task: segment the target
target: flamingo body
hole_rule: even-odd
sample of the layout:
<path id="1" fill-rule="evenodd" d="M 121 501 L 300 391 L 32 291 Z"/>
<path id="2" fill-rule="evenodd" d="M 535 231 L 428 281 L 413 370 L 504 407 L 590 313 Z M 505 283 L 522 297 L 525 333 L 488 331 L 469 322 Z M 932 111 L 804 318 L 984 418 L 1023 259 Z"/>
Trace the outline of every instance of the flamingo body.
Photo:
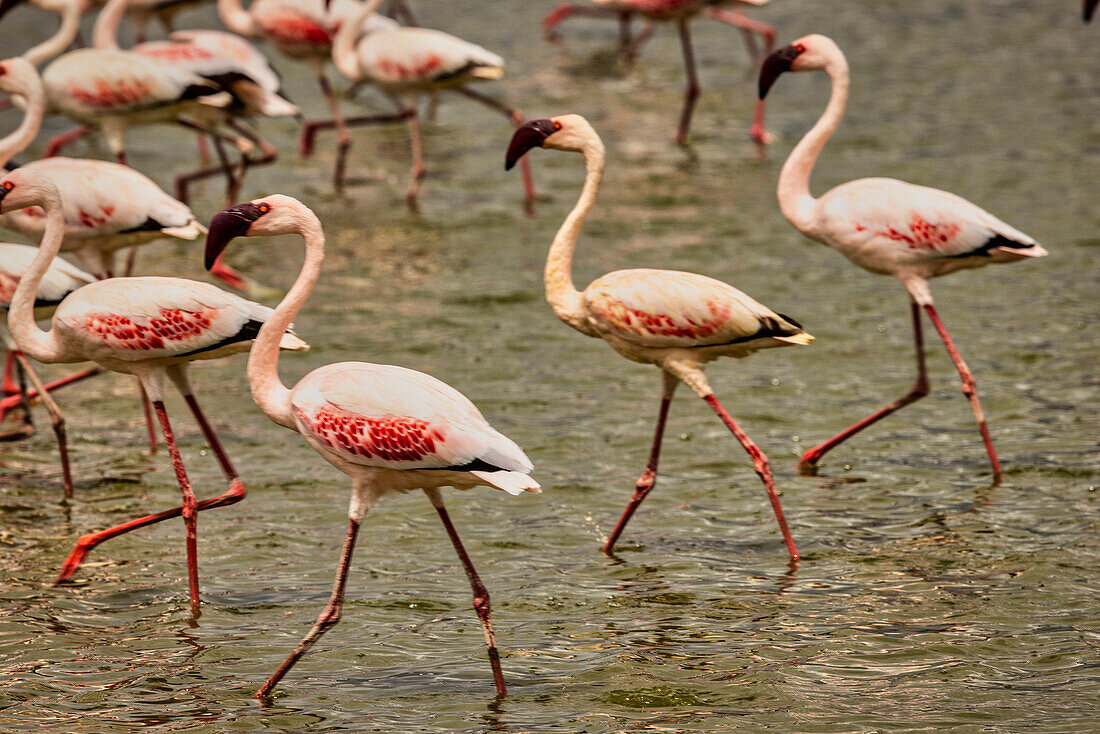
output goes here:
<path id="1" fill-rule="evenodd" d="M 500 56 L 480 46 L 434 29 L 400 27 L 367 35 L 360 40 L 356 47 L 356 55 L 362 77 L 393 93 L 420 91 L 460 86 L 474 79 L 495 79 L 504 75 L 504 61 Z"/>
<path id="2" fill-rule="evenodd" d="M 95 277 L 64 260 L 56 257 L 42 278 L 37 288 L 35 303 L 37 318 L 42 318 L 68 295 L 79 288 L 95 281 Z M 9 243 L 0 243 L 0 311 L 6 312 L 20 280 L 27 271 L 37 252 L 37 248 L 25 245 Z M 0 332 L 7 338 L 6 317 L 0 325 Z"/>

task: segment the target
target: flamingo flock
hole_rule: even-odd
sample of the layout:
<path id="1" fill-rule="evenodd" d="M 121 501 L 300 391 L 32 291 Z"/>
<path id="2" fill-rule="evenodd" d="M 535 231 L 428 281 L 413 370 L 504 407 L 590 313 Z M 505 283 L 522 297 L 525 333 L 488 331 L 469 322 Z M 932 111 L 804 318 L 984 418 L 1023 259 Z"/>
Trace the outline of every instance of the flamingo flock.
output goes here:
<path id="1" fill-rule="evenodd" d="M 322 276 L 326 239 L 321 217 L 298 198 L 277 192 L 237 204 L 247 168 L 276 161 L 278 151 L 259 131 L 273 117 L 300 121 L 299 155 L 311 156 L 319 131 L 337 131 L 331 187 L 346 192 L 352 126 L 406 124 L 412 164 L 403 202 L 415 211 L 427 169 L 421 110 L 423 98 L 454 91 L 506 117 L 513 132 L 505 148 L 505 169 L 520 165 L 527 210 L 537 198 L 528 153 L 537 147 L 581 154 L 586 173 L 579 197 L 551 239 L 542 279 L 550 312 L 578 333 L 603 340 L 624 359 L 660 369 L 662 388 L 648 460 L 623 511 L 601 548 L 611 555 L 636 511 L 654 488 L 672 399 L 680 382 L 707 404 L 744 450 L 767 495 L 790 565 L 801 560 L 769 459 L 714 394 L 703 369 L 711 362 L 815 341 L 803 325 L 709 274 L 642 268 L 611 271 L 579 290 L 573 280 L 573 255 L 604 178 L 607 149 L 589 118 L 571 112 L 527 121 L 519 109 L 473 87 L 505 76 L 502 56 L 441 30 L 419 26 L 408 3 L 377 0 L 257 0 L 217 0 L 217 14 L 225 28 L 174 29 L 176 14 L 188 1 L 110 0 L 98 11 L 90 48 L 73 48 L 87 4 L 81 0 L 27 0 L 61 18 L 57 33 L 0 64 L 0 88 L 20 110 L 20 123 L 0 138 L 0 164 L 32 150 L 46 114 L 64 114 L 80 126 L 48 142 L 45 156 L 19 165 L 0 177 L 0 224 L 37 244 L 0 243 L 0 334 L 6 351 L 0 412 L 0 440 L 23 440 L 34 433 L 32 402 L 42 400 L 56 436 L 66 501 L 75 500 L 65 418 L 52 392 L 103 372 L 130 375 L 140 383 L 153 451 L 160 431 L 180 494 L 180 504 L 81 536 L 58 572 L 57 584 L 72 579 L 93 549 L 112 538 L 177 517 L 183 520 L 189 609 L 194 620 L 200 616 L 198 515 L 245 500 L 245 481 L 199 404 L 188 374 L 189 363 L 248 353 L 246 377 L 254 404 L 273 422 L 300 435 L 305 443 L 352 482 L 347 529 L 331 595 L 315 624 L 255 694 L 267 698 L 311 647 L 341 619 L 355 545 L 369 510 L 388 495 L 422 489 L 436 512 L 469 581 L 498 697 L 508 692 L 485 587 L 448 514 L 441 488 L 489 487 L 515 496 L 541 492 L 532 461 L 458 390 L 427 374 L 396 365 L 341 361 L 313 369 L 289 388 L 279 375 L 280 352 L 309 349 L 293 325 Z M 837 43 L 822 34 L 807 35 L 775 51 L 775 29 L 741 15 L 738 5 L 764 6 L 768 0 L 596 0 L 560 5 L 542 20 L 547 35 L 572 15 L 618 19 L 623 47 L 633 57 L 661 21 L 677 25 L 688 82 L 675 140 L 686 146 L 700 88 L 689 22 L 706 16 L 741 29 L 757 63 L 755 35 L 765 41 L 750 134 L 759 146 L 774 141 L 764 128 L 764 100 L 785 72 L 821 71 L 830 79 L 831 93 L 823 114 L 790 153 L 777 175 L 775 217 L 782 216 L 804 237 L 833 248 L 866 271 L 899 279 L 909 298 L 917 366 L 916 380 L 908 394 L 806 451 L 796 465 L 801 474 L 815 474 L 826 452 L 930 392 L 923 333 L 925 319 L 936 330 L 959 374 L 997 484 L 1003 471 L 977 392 L 976 382 L 935 308 L 928 281 L 961 270 L 1034 259 L 1048 253 L 1036 240 L 955 194 L 888 178 L 858 178 L 814 197 L 809 183 L 815 164 L 845 116 L 850 88 L 849 64 Z M 222 261 L 234 239 L 295 234 L 304 244 L 304 261 L 292 286 L 274 309 L 247 299 L 248 280 Z M 176 198 L 139 170 L 142 156 L 129 154 L 125 135 L 132 126 L 166 125 L 165 139 L 175 141 L 181 126 L 200 135 L 197 169 L 176 175 Z M 226 287 L 162 274 L 135 275 L 134 249 L 121 267 L 117 252 L 166 238 L 197 244 L 205 234 L 202 263 Z M 224 490 L 195 492 L 165 405 L 168 382 L 181 395 L 226 479 Z M 311 119 L 286 94 L 276 68 L 260 44 L 270 45 L 289 60 L 306 64 L 320 88 L 329 117 Z M 326 71 L 329 60 L 347 83 L 372 87 L 393 102 L 393 110 L 348 117 Z M 187 201 L 192 182 L 224 175 L 228 206 L 204 223 Z M 114 161 L 59 157 L 56 153 L 93 130 L 103 134 Z M 51 382 L 42 381 L 33 363 L 93 365 Z M 141 43 L 122 49 L 118 31 L 128 16 Z M 170 32 L 165 40 L 143 40 L 152 16 Z M 286 248 L 260 244 L 272 259 L 286 260 Z M 636 15 L 649 23 L 637 36 L 630 27 Z M 1085 0 L 1083 18 L 1089 21 L 1097 2 Z M 2 0 L 0 18 L 21 1 Z M 207 142 L 217 151 L 217 165 L 208 161 Z M 58 256 L 71 253 L 81 268 Z"/>

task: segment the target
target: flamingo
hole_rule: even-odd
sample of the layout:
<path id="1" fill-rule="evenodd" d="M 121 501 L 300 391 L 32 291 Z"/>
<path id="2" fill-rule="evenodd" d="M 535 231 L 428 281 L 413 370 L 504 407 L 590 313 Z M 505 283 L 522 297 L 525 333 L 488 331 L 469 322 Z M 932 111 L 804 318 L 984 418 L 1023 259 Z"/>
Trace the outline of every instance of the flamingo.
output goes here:
<path id="1" fill-rule="evenodd" d="M 308 649 L 339 620 L 351 558 L 361 522 L 374 502 L 387 494 L 422 489 L 437 512 L 464 567 L 473 592 L 473 604 L 482 626 L 498 695 L 506 692 L 490 616 L 490 599 L 446 511 L 440 488 L 446 486 L 467 489 L 477 486 L 494 487 L 514 495 L 541 491 L 530 475 L 532 463 L 515 443 L 494 429 L 463 394 L 431 376 L 401 367 L 360 362 L 340 362 L 315 369 L 288 390 L 278 375 L 278 339 L 311 294 L 321 272 L 325 241 L 321 223 L 312 211 L 291 197 L 275 194 L 224 211 L 213 218 L 207 239 L 206 260 L 208 267 L 236 236 L 269 236 L 296 233 L 303 237 L 307 254 L 295 283 L 258 334 L 246 368 L 254 402 L 273 422 L 300 433 L 310 447 L 352 480 L 348 530 L 331 599 L 313 628 L 257 692 L 256 697 L 267 696 Z"/>
<path id="2" fill-rule="evenodd" d="M 35 205 L 44 209 L 46 224 L 38 252 L 16 288 L 9 310 L 8 326 L 20 351 L 42 363 L 65 363 L 91 361 L 108 370 L 137 376 L 152 401 L 183 498 L 182 506 L 81 537 L 58 575 L 58 583 L 72 576 L 89 550 L 109 538 L 182 514 L 186 526 L 188 575 L 191 607 L 195 617 L 199 612 L 196 512 L 232 504 L 244 498 L 246 489 L 197 403 L 187 377 L 187 362 L 221 357 L 248 349 L 261 324 L 272 316 L 272 310 L 204 283 L 176 278 L 154 277 L 112 278 L 85 285 L 63 298 L 52 317 L 50 330 L 42 331 L 34 321 L 34 298 L 48 266 L 60 249 L 65 227 L 62 203 L 57 187 L 43 175 L 19 167 L 0 181 L 0 213 Z M 164 379 L 169 379 L 182 394 L 229 482 L 227 492 L 198 503 L 192 490 L 164 407 Z M 304 349 L 307 345 L 287 330 L 280 341 L 285 349 Z"/>
<path id="3" fill-rule="evenodd" d="M 479 79 L 498 79 L 504 74 L 504 61 L 497 55 L 481 47 L 437 30 L 422 28 L 396 27 L 371 33 L 360 39 L 358 30 L 375 12 L 383 0 L 367 0 L 335 34 L 332 51 L 334 64 L 345 77 L 354 82 L 367 80 L 395 98 L 403 100 L 409 126 L 413 159 L 410 184 L 406 192 L 406 201 L 413 206 L 419 191 L 419 183 L 426 173 L 416 102 L 418 95 L 451 88 L 505 115 L 517 126 L 524 120 L 519 111 L 467 86 L 469 82 Z M 534 199 L 535 191 L 529 166 L 523 167 L 523 181 L 528 205 Z M 338 154 L 335 177 L 338 183 L 343 177 L 346 146 Z"/>
<path id="4" fill-rule="evenodd" d="M 338 131 L 338 158 L 342 159 L 351 142 L 347 126 L 398 122 L 406 118 L 406 113 L 394 115 L 372 115 L 344 118 L 324 68 L 332 53 L 333 36 L 338 28 L 346 24 L 349 15 L 357 7 L 352 0 L 336 0 L 330 4 L 323 0 L 255 0 L 246 12 L 240 0 L 217 0 L 219 17 L 229 30 L 247 38 L 269 40 L 281 52 L 291 58 L 308 64 L 320 87 L 330 110 L 331 119 L 309 121 L 304 125 L 299 144 L 300 156 L 307 157 L 312 154 L 314 137 L 318 130 L 335 127 Z M 397 26 L 395 20 L 373 15 L 357 29 L 359 33 L 367 34 Z M 342 177 L 334 179 L 334 185 L 338 190 L 342 185 Z"/>
<path id="5" fill-rule="evenodd" d="M 632 48 L 632 56 L 652 32 L 652 22 L 675 22 L 678 28 L 688 82 L 675 141 L 680 145 L 686 145 L 695 105 L 700 92 L 696 64 L 688 25 L 691 18 L 704 13 L 714 19 L 741 29 L 756 61 L 755 48 L 751 43 L 751 33 L 761 34 L 765 42 L 765 54 L 771 53 L 776 37 L 774 29 L 769 25 L 751 20 L 742 14 L 717 6 L 738 4 L 765 5 L 770 0 L 594 0 L 592 6 L 566 2 L 551 11 L 542 21 L 544 33 L 551 38 L 555 28 L 568 17 L 576 15 L 610 16 L 619 18 L 623 45 Z M 756 105 L 750 130 L 752 139 L 761 146 L 774 141 L 764 126 L 765 107 L 761 99 Z M 640 37 L 631 44 L 629 30 L 629 21 L 633 14 L 640 14 L 649 20 L 650 24 Z"/>
<path id="6" fill-rule="evenodd" d="M 212 137 L 223 165 L 213 168 L 203 167 L 196 171 L 178 176 L 176 180 L 177 197 L 187 202 L 187 186 L 193 181 L 223 172 L 227 175 L 230 201 L 236 199 L 244 169 L 273 162 L 276 158 L 276 148 L 239 123 L 258 116 L 272 117 L 301 116 L 299 108 L 282 95 L 280 79 L 265 57 L 243 37 L 217 30 L 194 30 L 173 33 L 169 40 L 140 43 L 129 51 L 179 67 L 216 84 L 232 96 L 233 103 L 225 108 L 207 107 L 196 110 L 183 122 L 189 126 L 211 131 L 231 130 L 233 134 L 225 136 L 234 140 L 241 150 L 241 176 L 234 176 L 221 145 L 221 136 Z M 136 0 L 109 0 L 97 18 L 93 31 L 93 44 L 97 48 L 118 50 L 118 28 L 123 15 Z M 261 149 L 262 155 L 253 159 L 246 154 L 253 145 Z"/>
<path id="7" fill-rule="evenodd" d="M 1043 256 L 1048 252 L 1032 238 L 955 194 L 887 178 L 864 178 L 839 185 L 815 200 L 809 189 L 809 179 L 818 156 L 843 119 L 849 92 L 849 69 L 844 54 L 832 39 L 815 33 L 802 38 L 768 56 L 759 77 L 759 95 L 762 100 L 778 77 L 785 71 L 825 71 L 832 83 L 831 97 L 823 115 L 791 153 L 780 172 L 778 198 L 781 211 L 788 221 L 807 237 L 835 249 L 866 271 L 898 277 L 909 295 L 918 373 L 910 393 L 804 453 L 799 462 L 801 472 L 813 475 L 820 457 L 843 441 L 895 411 L 929 394 L 920 316 L 923 310 L 940 336 L 959 373 L 981 433 L 996 482 L 1002 471 L 981 407 L 974 378 L 956 348 L 933 305 L 928 279 L 964 269 Z"/>
<path id="8" fill-rule="evenodd" d="M 66 228 L 61 250 L 74 253 L 85 269 L 100 277 L 109 277 L 114 274 L 114 253 L 121 248 L 149 243 L 163 237 L 194 241 L 206 231 L 189 207 L 168 195 L 146 176 L 126 166 L 107 161 L 53 157 L 27 163 L 22 167 L 49 177 L 62 193 Z M 32 142 L 40 127 L 46 104 L 45 90 L 32 64 L 24 58 L 0 60 L 0 90 L 23 100 L 25 115 L 18 128 L 0 141 L 0 164 L 4 163 Z M 34 237 L 41 237 L 45 221 L 41 207 L 32 207 L 0 215 L 0 225 Z M 211 272 L 232 288 L 243 289 L 246 283 L 239 273 L 219 262 Z"/>
<path id="9" fill-rule="evenodd" d="M 0 433 L 0 440 L 10 440 L 30 436 L 35 432 L 29 409 L 29 400 L 39 395 L 48 409 L 59 448 L 65 497 L 72 497 L 72 480 L 66 442 L 64 417 L 50 395 L 51 391 L 101 373 L 101 368 L 91 368 L 44 384 L 26 358 L 18 349 L 6 325 L 8 308 L 19 281 L 27 271 L 37 252 L 36 248 L 20 244 L 0 243 L 0 341 L 5 346 L 4 393 L 15 392 L 23 409 L 22 426 Z M 78 288 L 94 281 L 95 277 L 59 258 L 51 263 L 41 279 L 34 300 L 35 318 L 46 318 L 52 311 L 53 307 Z M 19 377 L 19 386 L 9 385 L 13 363 Z M 0 421 L 7 411 L 7 406 L 0 403 Z M 28 376 L 34 386 L 34 391 L 28 390 L 25 383 Z"/>
<path id="10" fill-rule="evenodd" d="M 544 276 L 547 299 L 559 319 L 585 335 L 604 339 L 613 349 L 634 362 L 656 365 L 662 370 L 663 392 L 649 461 L 622 516 L 602 549 L 609 554 L 631 517 L 654 485 L 664 428 L 674 389 L 682 381 L 709 405 L 751 456 L 755 471 L 763 481 L 792 562 L 799 557 L 775 489 L 767 457 L 742 430 L 716 398 L 705 377 L 703 364 L 720 357 L 744 358 L 760 349 L 809 344 L 813 338 L 794 319 L 769 309 L 738 290 L 718 280 L 688 272 L 647 269 L 616 270 L 597 279 L 580 293 L 571 278 L 572 258 L 580 229 L 594 203 L 604 171 L 605 153 L 602 140 L 584 117 L 571 114 L 528 122 L 516 131 L 507 150 L 505 166 L 509 170 L 529 149 L 540 147 L 579 152 L 585 157 L 587 173 L 581 197 L 556 234 L 548 256 Z"/>

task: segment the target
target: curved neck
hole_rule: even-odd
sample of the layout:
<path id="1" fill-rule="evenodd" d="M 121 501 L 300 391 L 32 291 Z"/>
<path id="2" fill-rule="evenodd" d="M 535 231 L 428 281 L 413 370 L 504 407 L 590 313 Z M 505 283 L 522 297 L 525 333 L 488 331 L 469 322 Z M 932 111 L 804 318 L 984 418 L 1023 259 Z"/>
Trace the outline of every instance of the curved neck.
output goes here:
<path id="1" fill-rule="evenodd" d="M 332 54 L 333 62 L 341 74 L 350 80 L 359 80 L 363 77 L 355 51 L 355 46 L 360 36 L 360 30 L 368 17 L 374 14 L 383 0 L 367 0 L 353 13 L 344 19 L 336 33 L 332 45 Z"/>
<path id="2" fill-rule="evenodd" d="M 226 27 L 233 32 L 246 37 L 255 38 L 260 37 L 262 33 L 249 12 L 244 9 L 241 0 L 217 0 L 217 9 L 219 17 Z"/>
<path id="3" fill-rule="evenodd" d="M 22 91 L 25 101 L 24 117 L 19 126 L 11 133 L 0 139 L 0 167 L 6 165 L 10 159 L 31 144 L 39 131 L 43 118 L 46 102 L 44 89 L 40 79 L 36 78 Z"/>
<path id="4" fill-rule="evenodd" d="M 67 359 L 61 344 L 55 340 L 53 331 L 44 331 L 38 327 L 34 317 L 34 308 L 37 290 L 44 275 L 60 248 L 64 234 L 65 224 L 59 197 L 46 197 L 37 203 L 45 209 L 45 227 L 38 251 L 25 274 L 20 279 L 10 305 L 8 316 L 8 326 L 20 350 L 35 360 L 47 363 L 56 362 L 77 361 Z"/>
<path id="5" fill-rule="evenodd" d="M 59 29 L 54 35 L 25 52 L 22 56 L 36 66 L 39 66 L 49 59 L 61 53 L 73 43 L 79 31 L 81 12 L 80 5 L 76 2 L 66 3 L 60 13 L 61 23 Z"/>
<path id="6" fill-rule="evenodd" d="M 571 274 L 574 250 L 583 223 L 595 201 L 604 172 L 605 158 L 604 146 L 598 138 L 594 138 L 582 151 L 586 162 L 586 176 L 584 186 L 577 202 L 559 229 L 550 248 L 544 272 L 544 283 L 547 300 L 558 317 L 575 328 L 585 333 L 590 332 L 585 318 L 582 295 L 575 287 Z"/>
<path id="7" fill-rule="evenodd" d="M 306 253 L 304 264 L 294 284 L 261 328 L 251 349 L 247 367 L 247 374 L 253 399 L 257 406 L 275 422 L 289 428 L 295 428 L 293 412 L 290 400 L 290 392 L 282 382 L 278 374 L 278 362 L 281 342 L 283 335 L 312 292 L 320 274 L 324 253 L 325 240 L 321 224 L 310 211 L 303 214 L 298 231 L 305 239 Z"/>
<path id="8" fill-rule="evenodd" d="M 93 26 L 93 47 L 99 49 L 106 49 L 115 50 L 119 49 L 118 38 L 118 33 L 122 18 L 125 12 L 130 0 L 109 0 L 100 11 Z"/>
<path id="9" fill-rule="evenodd" d="M 841 57 L 832 60 L 825 69 L 832 83 L 832 91 L 827 107 L 818 121 L 793 150 L 781 170 L 778 186 L 778 198 L 782 213 L 798 230 L 805 232 L 811 228 L 815 201 L 810 191 L 809 184 L 812 171 L 818 157 L 826 143 L 838 127 L 843 117 L 848 99 L 850 81 L 848 67 L 845 58 Z"/>

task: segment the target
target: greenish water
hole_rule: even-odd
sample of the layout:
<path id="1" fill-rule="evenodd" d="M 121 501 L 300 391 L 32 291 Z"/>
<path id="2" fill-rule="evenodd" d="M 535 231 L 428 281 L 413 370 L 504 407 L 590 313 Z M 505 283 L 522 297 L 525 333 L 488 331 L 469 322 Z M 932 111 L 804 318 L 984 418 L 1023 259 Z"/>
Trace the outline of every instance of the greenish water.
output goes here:
<path id="1" fill-rule="evenodd" d="M 696 23 L 703 88 L 691 157 L 671 144 L 683 81 L 675 35 L 662 28 L 633 72 L 621 74 L 612 55 L 614 24 L 576 20 L 556 46 L 539 41 L 536 22 L 555 2 L 412 2 L 424 22 L 496 49 L 509 60 L 509 76 L 492 89 L 536 117 L 573 110 L 589 116 L 609 146 L 605 188 L 577 249 L 577 283 L 622 266 L 676 267 L 719 277 L 805 324 L 816 343 L 711 365 L 710 382 L 733 415 L 771 458 L 803 563 L 790 569 L 764 493 L 742 450 L 706 407 L 682 389 L 674 401 L 659 483 L 631 524 L 614 559 L 598 552 L 646 461 L 660 378 L 558 322 L 542 299 L 541 264 L 553 233 L 578 193 L 584 167 L 578 156 L 534 151 L 540 198 L 534 219 L 522 215 L 519 175 L 501 170 L 510 129 L 500 116 L 459 97 L 446 99 L 425 137 L 430 174 L 417 217 L 403 208 L 408 160 L 402 128 L 356 131 L 350 171 L 366 181 L 335 197 L 329 188 L 330 138 L 311 162 L 295 159 L 293 123 L 264 126 L 286 156 L 247 179 L 247 198 L 281 190 L 316 208 L 331 240 L 324 279 L 297 322 L 313 351 L 283 359 L 288 382 L 319 365 L 348 358 L 393 363 L 429 372 L 463 391 L 533 458 L 545 494 L 514 498 L 487 489 L 448 494 L 452 515 L 490 591 L 509 695 L 497 703 L 465 577 L 428 502 L 417 493 L 382 502 L 364 524 L 342 620 L 293 671 L 266 708 L 250 696 L 305 632 L 327 600 L 346 521 L 349 482 L 250 403 L 241 358 L 197 366 L 192 380 L 250 491 L 245 503 L 199 516 L 204 610 L 198 626 L 189 625 L 181 523 L 145 529 L 100 546 L 71 586 L 48 586 L 77 536 L 179 502 L 165 456 L 143 455 L 143 425 L 131 380 L 109 375 L 57 395 L 68 416 L 77 485 L 75 501 L 62 506 L 54 444 L 43 412 L 35 439 L 0 446 L 0 730 L 26 732 L 420 732 L 961 731 L 1096 732 L 1100 702 L 1097 517 L 1097 179 L 1100 149 L 1097 25 L 1081 25 L 1078 2 L 777 1 L 753 14 L 778 26 L 781 44 L 812 31 L 830 34 L 847 53 L 854 77 L 850 110 L 815 175 L 815 191 L 864 175 L 888 175 L 957 192 L 1035 236 L 1052 252 L 1046 259 L 955 274 L 932 285 L 941 315 L 974 372 L 1007 477 L 994 488 L 972 416 L 942 347 L 930 347 L 931 396 L 830 453 L 816 479 L 795 475 L 798 454 L 907 390 L 914 370 L 906 300 L 899 283 L 859 271 L 833 251 L 805 242 L 780 216 L 773 192 L 780 162 L 822 111 L 829 87 L 821 75 L 785 75 L 771 94 L 770 126 L 781 140 L 758 162 L 747 137 L 754 79 L 738 34 L 714 23 Z M 291 238 L 236 242 L 229 259 L 259 282 L 285 289 L 300 267 L 301 244 Z M 130 160 L 163 183 L 195 155 L 189 136 L 165 128 L 134 132 Z M 168 402 L 199 496 L 221 493 L 222 478 L 180 401 Z M 202 277 L 198 246 L 148 246 L 138 261 L 143 272 Z M 0 36 L 14 53 L 54 25 L 24 8 L 3 21 Z M 292 96 L 314 113 L 322 103 L 303 69 L 278 58 Z M 224 205 L 214 184 L 193 202 L 204 219 Z M 180 18 L 198 26 L 208 10 Z"/>

